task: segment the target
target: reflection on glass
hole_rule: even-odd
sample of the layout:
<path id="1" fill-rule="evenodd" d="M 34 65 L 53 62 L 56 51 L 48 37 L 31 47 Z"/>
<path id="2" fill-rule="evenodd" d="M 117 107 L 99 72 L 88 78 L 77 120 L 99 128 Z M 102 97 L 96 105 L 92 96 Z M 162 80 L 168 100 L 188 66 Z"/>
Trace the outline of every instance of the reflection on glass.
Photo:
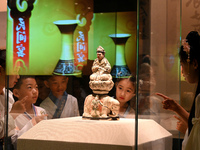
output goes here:
<path id="1" fill-rule="evenodd" d="M 53 23 L 57 26 L 61 33 L 62 43 L 62 50 L 60 58 L 58 63 L 53 73 L 55 74 L 62 75 L 73 75 L 77 74 L 74 69 L 74 62 L 73 45 L 73 34 L 78 22 L 77 20 L 58 20 L 60 21 L 56 21 Z"/>
<path id="2" fill-rule="evenodd" d="M 112 34 L 108 36 L 114 41 L 114 42 L 116 46 L 116 59 L 115 64 L 112 69 L 111 74 L 112 76 L 116 78 L 121 77 L 126 77 L 131 75 L 130 71 L 127 65 L 126 66 L 125 53 L 125 45 L 128 39 L 131 35 L 132 34 Z"/>

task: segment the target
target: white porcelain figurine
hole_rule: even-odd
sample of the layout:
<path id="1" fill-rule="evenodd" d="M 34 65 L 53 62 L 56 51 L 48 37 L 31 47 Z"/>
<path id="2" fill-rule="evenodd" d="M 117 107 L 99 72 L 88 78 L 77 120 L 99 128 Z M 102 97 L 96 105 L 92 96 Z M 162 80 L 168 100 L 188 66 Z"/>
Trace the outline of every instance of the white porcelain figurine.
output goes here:
<path id="1" fill-rule="evenodd" d="M 105 50 L 100 45 L 97 49 L 97 58 L 94 60 L 92 68 L 92 72 L 93 72 L 90 76 L 90 80 L 89 85 L 92 90 L 93 90 L 93 94 L 89 95 L 85 98 L 83 118 L 96 119 L 118 119 L 119 110 L 120 106 L 119 101 L 107 95 L 110 90 L 112 89 L 114 84 L 112 80 L 112 76 L 110 74 L 111 68 L 110 64 L 106 58 L 105 57 Z"/>

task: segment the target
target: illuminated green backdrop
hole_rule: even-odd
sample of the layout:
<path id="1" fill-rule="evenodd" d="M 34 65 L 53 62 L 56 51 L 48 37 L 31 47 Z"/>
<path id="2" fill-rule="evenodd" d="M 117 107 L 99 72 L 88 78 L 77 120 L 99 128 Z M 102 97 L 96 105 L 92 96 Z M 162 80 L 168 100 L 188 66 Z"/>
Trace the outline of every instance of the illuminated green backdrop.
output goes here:
<path id="1" fill-rule="evenodd" d="M 91 11 L 93 11 L 93 0 L 84 0 L 36 0 L 33 5 L 34 5 L 29 22 L 29 64 L 29 71 L 25 74 L 42 75 L 47 75 L 52 73 L 60 57 L 61 53 L 61 35 L 57 27 L 53 23 L 54 21 L 61 20 L 73 20 L 77 19 L 77 14 L 86 11 L 84 12 L 89 12 L 83 9 L 87 9 L 90 6 Z M 117 33 L 128 33 L 132 35 L 128 40 L 126 44 L 125 51 L 125 55 L 127 64 L 129 68 L 132 72 L 135 72 L 136 50 L 136 12 L 120 12 L 116 13 L 115 12 L 111 13 L 94 13 L 90 19 L 87 15 L 81 17 L 91 21 L 87 24 L 88 36 L 88 59 L 93 60 L 96 58 L 96 48 L 100 45 L 105 49 L 106 53 L 106 57 L 110 62 L 113 67 L 115 60 L 115 45 L 111 38 L 107 35 Z M 7 58 L 8 74 L 12 74 L 13 66 L 13 20 L 10 16 L 10 10 L 8 7 L 8 17 L 7 40 Z M 86 20 L 79 20 L 83 22 Z"/>

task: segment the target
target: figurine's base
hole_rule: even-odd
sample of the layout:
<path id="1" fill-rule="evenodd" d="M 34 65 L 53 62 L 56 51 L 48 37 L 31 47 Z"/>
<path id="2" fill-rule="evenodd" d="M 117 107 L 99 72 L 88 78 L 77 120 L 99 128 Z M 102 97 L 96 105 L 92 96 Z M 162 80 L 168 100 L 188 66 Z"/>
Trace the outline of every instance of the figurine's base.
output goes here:
<path id="1" fill-rule="evenodd" d="M 98 117 L 88 117 L 82 116 L 83 119 L 92 120 L 119 120 L 119 116 L 115 117 L 110 117 L 104 118 L 100 117 L 102 118 Z"/>

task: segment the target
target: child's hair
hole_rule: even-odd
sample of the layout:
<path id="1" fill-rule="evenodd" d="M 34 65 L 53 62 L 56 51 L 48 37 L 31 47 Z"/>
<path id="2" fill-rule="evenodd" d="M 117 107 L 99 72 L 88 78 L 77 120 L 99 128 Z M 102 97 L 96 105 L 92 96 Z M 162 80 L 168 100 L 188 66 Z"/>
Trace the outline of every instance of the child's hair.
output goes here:
<path id="1" fill-rule="evenodd" d="M 34 77 L 36 78 L 35 79 L 41 80 L 42 81 L 47 80 L 45 79 L 49 76 L 38 75 Z"/>
<path id="2" fill-rule="evenodd" d="M 189 60 L 190 58 L 190 62 L 191 64 L 193 60 L 196 59 L 199 65 L 200 63 L 200 56 L 199 58 L 200 54 L 200 37 L 197 31 L 192 31 L 187 35 L 186 39 L 190 47 L 189 53 L 190 57 Z M 188 56 L 188 54 L 185 50 L 184 52 L 183 44 L 180 49 L 179 54 L 181 61 L 186 62 L 187 62 Z"/>
<path id="3" fill-rule="evenodd" d="M 20 89 L 20 88 L 22 84 L 24 79 L 31 78 L 35 79 L 35 76 L 25 75 L 21 75 L 19 79 L 18 80 L 18 81 L 13 88 L 14 89 Z"/>
<path id="4" fill-rule="evenodd" d="M 20 89 L 20 88 L 22 84 L 24 79 L 30 78 L 34 78 L 35 80 L 35 76 L 25 75 L 21 75 L 19 79 L 18 80 L 18 81 L 13 88 L 13 90 L 16 89 Z M 13 93 L 13 97 L 15 101 L 18 101 L 18 97 L 16 97 Z"/>
<path id="5" fill-rule="evenodd" d="M 6 49 L 0 49 L 0 64 L 5 70 L 6 58 Z"/>
<path id="6" fill-rule="evenodd" d="M 135 76 L 131 75 L 129 77 L 125 78 L 117 78 L 116 85 L 121 81 L 125 79 L 127 79 L 131 82 L 132 82 L 134 88 L 135 86 L 136 80 Z"/>
<path id="7" fill-rule="evenodd" d="M 197 61 L 198 65 L 198 69 L 199 71 L 200 61 L 200 36 L 197 31 L 192 31 L 187 35 L 186 39 L 190 47 L 189 54 L 189 58 L 190 62 L 188 63 L 192 63 L 194 59 Z M 200 92 L 200 72 L 199 74 L 199 78 L 198 85 L 197 87 L 195 96 L 190 113 L 190 115 L 188 121 L 188 135 L 189 135 L 191 130 L 193 126 L 191 119 L 195 117 L 195 100 L 197 96 Z M 182 45 L 179 53 L 179 54 L 181 61 L 186 62 L 187 62 L 188 57 L 188 53 L 184 51 L 184 49 Z"/>

